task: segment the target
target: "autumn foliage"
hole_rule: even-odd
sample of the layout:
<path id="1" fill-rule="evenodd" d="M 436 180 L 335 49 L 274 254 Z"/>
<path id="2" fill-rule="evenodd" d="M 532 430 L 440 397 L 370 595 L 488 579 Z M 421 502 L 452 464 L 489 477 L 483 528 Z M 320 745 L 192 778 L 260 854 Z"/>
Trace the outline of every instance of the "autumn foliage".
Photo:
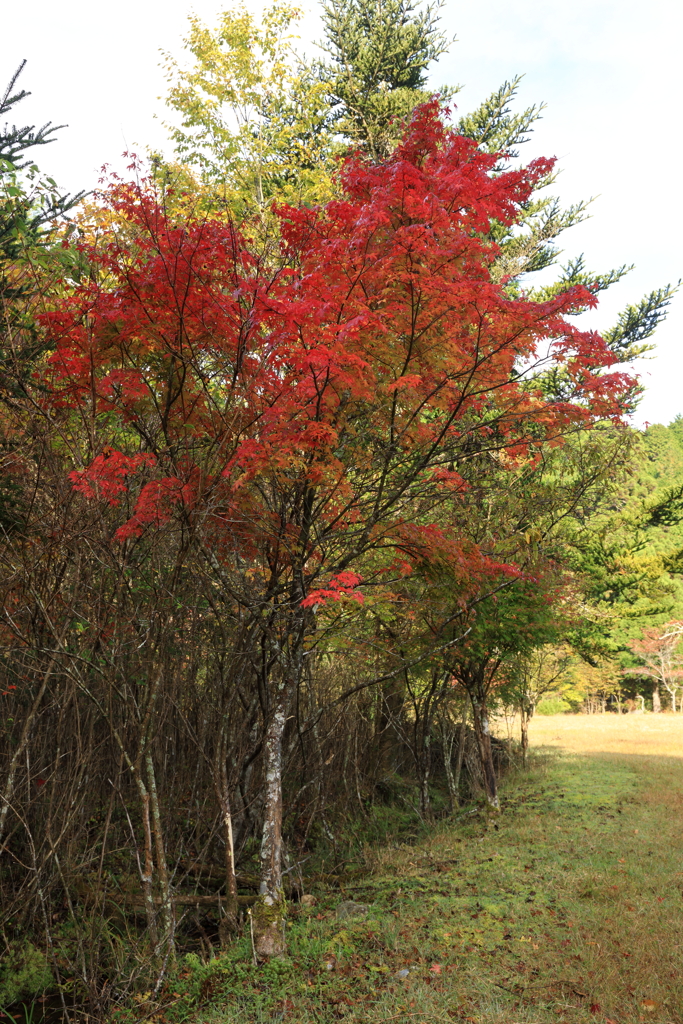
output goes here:
<path id="1" fill-rule="evenodd" d="M 30 526 L 2 549 L 8 564 L 6 606 L 17 609 L 7 629 L 23 678 L 41 678 L 36 710 L 56 675 L 72 688 L 70 699 L 90 708 L 93 750 L 111 744 L 136 802 L 140 879 L 154 955 L 174 949 L 173 885 L 164 830 L 186 789 L 157 767 L 181 755 L 201 761 L 215 805 L 226 880 L 221 939 L 238 925 L 236 857 L 257 828 L 261 831 L 259 899 L 251 911 L 255 953 L 264 958 L 283 950 L 283 776 L 296 745 L 288 742 L 294 719 L 305 765 L 319 766 L 302 786 L 313 805 L 296 819 L 309 823 L 324 799 L 327 736 L 345 736 L 338 715 L 364 691 L 380 692 L 352 741 L 372 747 L 376 775 L 385 769 L 387 736 L 404 711 L 399 676 L 412 695 L 418 766 L 437 710 L 460 682 L 469 695 L 485 776 L 495 792 L 486 704 L 501 659 L 486 652 L 530 647 L 553 599 L 564 600 L 554 559 L 541 550 L 542 529 L 518 524 L 533 517 L 534 482 L 568 438 L 605 421 L 618 424 L 633 384 L 599 334 L 578 329 L 571 316 L 595 304 L 593 292 L 578 286 L 538 303 L 496 275 L 496 229 L 515 226 L 552 160 L 500 172 L 498 160 L 443 123 L 436 102 L 419 107 L 397 149 L 381 164 L 353 157 L 339 168 L 337 199 L 319 207 L 278 206 L 271 220 L 241 223 L 181 214 L 187 207 L 149 181 L 114 181 L 100 198 L 110 211 L 110 230 L 78 246 L 88 273 L 66 286 L 39 319 L 49 354 L 35 363 L 21 428 L 34 445 Z M 4 804 L 6 816 L 24 739 L 16 747 Z M 345 648 L 342 669 L 327 673 L 325 660 Z M 530 514 L 511 507 L 518 487 Z M 35 564 L 50 566 L 39 585 Z M 428 765 L 424 768 L 423 805 L 428 797 Z"/>
<path id="2" fill-rule="evenodd" d="M 598 334 L 578 330 L 566 317 L 596 301 L 584 288 L 574 288 L 543 304 L 511 297 L 489 272 L 498 250 L 491 236 L 492 223 L 513 224 L 534 185 L 550 170 L 551 162 L 541 159 L 522 169 L 494 175 L 495 159 L 441 123 L 434 103 L 419 110 L 404 141 L 383 165 L 350 160 L 341 171 L 342 198 L 319 209 L 280 207 L 281 240 L 268 246 L 250 240 L 249 227 L 202 220 L 175 223 L 150 185 L 115 184 L 104 198 L 130 225 L 129 231 L 86 249 L 95 274 L 44 318 L 53 346 L 45 383 L 53 410 L 77 410 L 108 426 L 103 435 L 97 428 L 70 479 L 83 495 L 123 507 L 115 538 L 130 541 L 179 514 L 222 559 L 253 558 L 261 571 L 299 578 L 299 602 L 315 584 L 320 595 L 342 592 L 328 581 L 349 570 L 363 575 L 362 556 L 373 547 L 399 547 L 405 554 L 439 542 L 440 531 L 424 519 L 416 525 L 415 504 L 454 501 L 465 484 L 460 469 L 471 451 L 484 445 L 504 452 L 511 466 L 599 418 L 618 418 L 630 380 L 609 370 L 613 357 Z M 561 366 L 565 381 L 561 397 L 544 393 L 542 369 Z"/>

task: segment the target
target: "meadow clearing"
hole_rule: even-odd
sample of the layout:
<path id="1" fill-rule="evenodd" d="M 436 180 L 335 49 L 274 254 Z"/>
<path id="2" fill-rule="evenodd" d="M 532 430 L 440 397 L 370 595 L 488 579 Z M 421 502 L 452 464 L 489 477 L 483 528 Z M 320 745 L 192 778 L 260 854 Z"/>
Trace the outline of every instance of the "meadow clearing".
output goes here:
<path id="1" fill-rule="evenodd" d="M 209 1024 L 251 1024 L 270 1021 L 430 1024 L 458 1021 L 481 1024 L 683 1024 L 683 715 L 609 715 L 540 717 L 532 720 L 530 768 L 510 771 L 502 786 L 503 812 L 498 819 L 470 806 L 403 842 L 365 849 L 363 866 L 337 887 L 312 887 L 315 906 L 294 907 L 289 924 L 289 956 L 257 970 L 252 967 L 248 939 L 208 964 L 186 963 L 173 982 L 173 1003 L 157 1009 L 157 1020 Z M 358 917 L 339 918 L 339 902 L 352 900 L 367 907 Z"/>
<path id="2" fill-rule="evenodd" d="M 533 747 L 554 747 L 577 753 L 620 753 L 628 755 L 683 758 L 683 714 L 661 713 L 657 715 L 634 713 L 620 715 L 609 713 L 592 715 L 576 714 L 572 715 L 566 714 L 550 716 L 535 715 L 530 724 L 530 741 Z"/>
<path id="3" fill-rule="evenodd" d="M 287 957 L 255 967 L 247 931 L 228 951 L 205 961 L 193 954 L 180 960 L 158 998 L 143 992 L 136 1008 L 118 1009 L 114 1018 L 122 1024 L 154 1020 L 160 1024 L 335 1024 L 449 1024 L 683 1024 L 683 715 L 539 715 L 530 723 L 531 752 L 528 770 L 512 769 L 501 783 L 503 813 L 496 818 L 473 804 L 438 822 L 428 822 L 401 841 L 365 846 L 360 859 L 334 884 L 310 884 L 309 900 L 290 906 Z M 356 915 L 340 916 L 340 908 L 351 901 L 363 908 Z M 500 734 L 514 728 L 514 723 L 498 722 Z"/>

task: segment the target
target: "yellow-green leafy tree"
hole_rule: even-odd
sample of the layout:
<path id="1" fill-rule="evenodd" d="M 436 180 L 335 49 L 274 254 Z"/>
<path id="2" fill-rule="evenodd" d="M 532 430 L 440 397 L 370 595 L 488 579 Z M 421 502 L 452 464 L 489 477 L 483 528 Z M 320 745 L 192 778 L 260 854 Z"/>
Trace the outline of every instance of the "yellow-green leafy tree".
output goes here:
<path id="1" fill-rule="evenodd" d="M 237 220 L 256 214 L 264 218 L 273 201 L 300 203 L 320 202 L 330 197 L 334 142 L 326 84 L 314 67 L 306 63 L 295 50 L 293 31 L 301 11 L 279 0 L 264 12 L 261 23 L 243 6 L 222 12 L 214 30 L 208 27 L 196 16 L 190 16 L 190 30 L 183 43 L 192 60 L 184 67 L 170 53 L 164 53 L 164 65 L 169 86 L 166 102 L 177 118 L 168 127 L 178 163 L 164 169 L 209 207 L 213 215 L 222 208 Z"/>

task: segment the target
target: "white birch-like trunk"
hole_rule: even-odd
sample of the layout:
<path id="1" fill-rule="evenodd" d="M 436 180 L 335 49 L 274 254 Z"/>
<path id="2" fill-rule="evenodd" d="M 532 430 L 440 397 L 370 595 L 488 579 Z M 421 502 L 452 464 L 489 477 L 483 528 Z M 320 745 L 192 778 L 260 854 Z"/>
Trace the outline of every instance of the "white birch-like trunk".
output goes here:
<path id="1" fill-rule="evenodd" d="M 252 909 L 252 930 L 254 953 L 257 958 L 262 960 L 283 955 L 285 951 L 285 929 L 286 907 L 282 884 L 282 752 L 289 693 L 286 683 L 281 683 L 272 715 L 266 731 L 264 742 L 264 784 L 265 792 L 263 829 L 260 855 L 261 875 L 259 898 Z"/>

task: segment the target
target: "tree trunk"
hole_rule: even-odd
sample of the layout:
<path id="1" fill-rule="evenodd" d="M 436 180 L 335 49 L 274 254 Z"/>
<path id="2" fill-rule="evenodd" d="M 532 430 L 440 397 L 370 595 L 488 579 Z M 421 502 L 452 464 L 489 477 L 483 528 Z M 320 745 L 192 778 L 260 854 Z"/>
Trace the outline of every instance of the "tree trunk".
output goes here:
<path id="1" fill-rule="evenodd" d="M 457 729 L 458 742 L 455 767 L 452 760 L 453 748 L 456 735 L 456 729 L 445 715 L 440 718 L 440 724 L 445 770 L 449 794 L 450 810 L 452 814 L 460 805 L 460 795 L 459 790 L 466 736 L 467 708 L 467 703 L 464 702 L 461 721 Z"/>
<path id="2" fill-rule="evenodd" d="M 535 710 L 535 701 L 526 694 L 520 701 L 519 705 L 521 729 L 521 739 L 522 761 L 523 767 L 526 769 L 529 743 L 528 734 L 529 724 Z"/>
<path id="3" fill-rule="evenodd" d="M 440 728 L 444 763 L 449 795 L 450 811 L 452 813 L 456 810 L 459 805 L 459 797 L 455 785 L 455 780 L 452 762 L 452 754 L 455 735 L 455 730 L 447 718 L 440 716 L 439 724 Z"/>
<path id="4" fill-rule="evenodd" d="M 464 758 L 467 735 L 468 703 L 465 699 L 462 710 L 462 717 L 460 725 L 458 741 L 458 748 L 454 773 L 454 789 L 458 802 L 457 806 L 459 806 L 460 781 L 461 777 Z"/>
<path id="5" fill-rule="evenodd" d="M 480 758 L 486 799 L 490 809 L 496 812 L 500 812 L 500 804 L 497 789 L 496 775 L 493 761 L 489 721 L 487 709 L 484 701 L 478 697 L 470 694 L 473 713 L 473 722 Z"/>
<path id="6" fill-rule="evenodd" d="M 159 943 L 159 937 L 157 923 L 157 915 L 153 890 L 154 863 L 153 858 L 153 837 L 150 816 L 150 802 L 149 793 L 142 779 L 138 774 L 136 781 L 141 803 L 142 820 L 144 839 L 144 867 L 139 863 L 140 876 L 149 935 L 156 957 L 158 955 Z"/>
<path id="7" fill-rule="evenodd" d="M 148 752 L 145 759 L 147 774 L 147 781 L 154 838 L 156 858 L 161 900 L 161 920 L 162 924 L 161 947 L 168 956 L 173 960 L 175 955 L 174 938 L 175 926 L 175 919 L 162 825 L 152 754 Z"/>
<path id="8" fill-rule="evenodd" d="M 523 767 L 526 767 L 527 763 L 528 741 L 528 729 L 530 716 L 528 716 L 527 711 L 523 704 L 520 707 L 521 729 L 521 739 L 522 761 Z"/>
<path id="9" fill-rule="evenodd" d="M 227 761 L 224 733 L 219 749 L 219 757 L 220 761 L 214 774 L 224 830 L 226 882 L 226 894 L 224 912 L 219 925 L 219 937 L 222 946 L 226 946 L 232 936 L 238 930 L 239 914 L 234 854 L 234 845 L 232 819 L 229 791 Z"/>
<path id="10" fill-rule="evenodd" d="M 282 682 L 279 686 L 271 718 L 265 733 L 263 750 L 265 790 L 263 831 L 260 855 L 261 873 L 259 897 L 252 909 L 251 916 L 253 948 L 256 958 L 263 960 L 283 955 L 285 951 L 285 929 L 286 905 L 282 884 L 282 752 L 290 689 L 286 682 Z"/>
<path id="11" fill-rule="evenodd" d="M 430 798 L 429 783 L 431 767 L 431 752 L 430 737 L 428 733 L 423 738 L 423 748 L 420 759 L 421 763 L 420 770 L 420 807 L 423 820 L 428 821 L 431 816 L 431 803 Z"/>
<path id="12" fill-rule="evenodd" d="M 658 682 L 654 684 L 653 691 L 653 713 L 661 713 L 661 702 Z"/>

